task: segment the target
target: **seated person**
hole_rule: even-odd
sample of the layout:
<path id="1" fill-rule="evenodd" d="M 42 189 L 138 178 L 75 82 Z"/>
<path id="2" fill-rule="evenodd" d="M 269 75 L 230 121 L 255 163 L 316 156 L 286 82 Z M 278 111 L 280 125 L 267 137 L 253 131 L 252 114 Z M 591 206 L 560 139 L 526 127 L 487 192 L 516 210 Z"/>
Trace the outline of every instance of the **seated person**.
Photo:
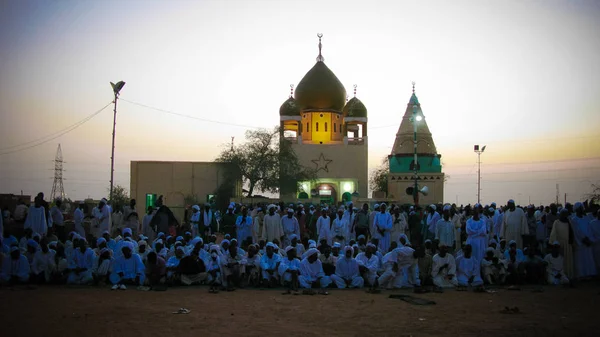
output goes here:
<path id="1" fill-rule="evenodd" d="M 299 282 L 301 287 L 309 289 L 315 287 L 319 287 L 322 289 L 328 287 L 331 282 L 330 277 L 326 276 L 323 270 L 321 262 L 318 258 L 318 250 L 311 247 L 306 253 L 307 257 L 302 260 L 300 267 L 300 271 Z M 324 290 L 320 290 L 322 294 L 325 294 Z"/>
<path id="2" fill-rule="evenodd" d="M 278 266 L 281 260 L 280 255 L 274 253 L 275 245 L 270 242 L 266 244 L 266 253 L 261 258 L 261 263 L 262 277 L 263 285 L 271 288 L 277 286 L 279 282 L 279 277 L 277 271 Z"/>
<path id="3" fill-rule="evenodd" d="M 167 273 L 165 260 L 156 253 L 152 251 L 148 253 L 147 257 L 147 261 L 145 267 L 146 281 L 145 283 L 151 288 L 162 285 L 166 284 L 166 275 Z"/>
<path id="4" fill-rule="evenodd" d="M 299 280 L 300 260 L 296 258 L 297 251 L 295 247 L 291 246 L 287 246 L 285 250 L 286 256 L 280 263 L 278 268 L 278 272 L 283 282 L 284 286 L 288 288 L 288 292 L 292 291 L 297 292 L 299 285 Z"/>
<path id="5" fill-rule="evenodd" d="M 525 280 L 528 284 L 543 284 L 546 280 L 546 263 L 540 256 L 536 254 L 536 250 L 533 245 L 532 245 L 525 249 L 526 255 L 524 260 L 521 265 L 524 274 Z"/>
<path id="6" fill-rule="evenodd" d="M 29 282 L 30 266 L 29 262 L 25 256 L 21 254 L 18 246 L 14 245 L 10 247 L 10 255 L 5 256 L 2 262 L 2 266 L 0 272 L 0 283 L 12 285 L 15 284 L 23 284 Z"/>
<path id="7" fill-rule="evenodd" d="M 321 246 L 321 253 L 318 258 L 322 265 L 325 273 L 325 275 L 329 276 L 335 273 L 335 259 L 331 254 L 332 248 L 328 245 L 326 244 Z"/>
<path id="8" fill-rule="evenodd" d="M 110 274 L 109 279 L 113 285 L 112 290 L 120 289 L 121 290 L 126 290 L 126 284 L 138 286 L 143 285 L 145 278 L 145 267 L 138 254 L 133 254 L 133 244 L 130 242 L 126 242 L 121 246 L 122 255 L 115 260 L 113 270 Z"/>
<path id="9" fill-rule="evenodd" d="M 353 248 L 350 246 L 346 246 L 344 249 L 344 256 L 338 259 L 336 265 L 336 270 L 335 274 L 332 274 L 331 277 L 332 281 L 336 284 L 337 288 L 343 289 L 346 288 L 362 288 L 364 285 L 364 279 L 361 277 L 358 263 L 353 256 Z"/>
<path id="10" fill-rule="evenodd" d="M 248 251 L 247 256 L 244 257 L 242 261 L 243 269 L 243 275 L 244 281 L 248 286 L 257 287 L 260 285 L 260 263 L 261 257 L 258 253 L 258 246 L 253 244 L 248 246 Z"/>
<path id="11" fill-rule="evenodd" d="M 454 256 L 448 253 L 448 247 L 444 244 L 440 244 L 438 248 L 440 252 L 434 256 L 432 260 L 432 277 L 434 285 L 440 289 L 447 288 L 451 288 L 455 287 L 458 283 L 456 279 L 456 265 Z"/>
<path id="12" fill-rule="evenodd" d="M 185 285 L 199 284 L 207 279 L 208 275 L 206 271 L 206 266 L 204 262 L 200 257 L 199 252 L 204 250 L 197 244 L 192 251 L 190 255 L 183 257 L 180 261 L 177 272 L 180 276 L 181 283 Z"/>
<path id="13" fill-rule="evenodd" d="M 564 262 L 563 258 L 560 254 L 561 247 L 559 242 L 555 241 L 551 247 L 551 253 L 546 255 L 544 259 L 546 263 L 547 280 L 548 284 L 553 285 L 557 285 L 562 284 L 564 285 L 569 284 L 569 280 L 564 272 Z"/>
<path id="14" fill-rule="evenodd" d="M 73 243 L 79 245 L 73 249 L 69 267 L 70 271 L 67 281 L 68 284 L 90 284 L 93 280 L 92 270 L 93 268 L 93 263 L 95 259 L 95 255 L 91 248 L 88 247 L 85 239 L 81 238 L 78 240 L 74 240 Z"/>
<path id="15" fill-rule="evenodd" d="M 456 259 L 456 277 L 458 284 L 460 288 L 468 287 L 470 285 L 479 289 L 481 289 L 483 285 L 483 281 L 481 278 L 480 268 L 480 264 L 472 255 L 472 247 L 469 243 L 463 247 L 463 255 Z"/>
<path id="16" fill-rule="evenodd" d="M 485 255 L 481 262 L 481 267 L 485 282 L 491 285 L 496 284 L 504 284 L 506 276 L 506 269 L 504 264 L 496 255 L 496 250 L 492 247 L 488 247 Z"/>

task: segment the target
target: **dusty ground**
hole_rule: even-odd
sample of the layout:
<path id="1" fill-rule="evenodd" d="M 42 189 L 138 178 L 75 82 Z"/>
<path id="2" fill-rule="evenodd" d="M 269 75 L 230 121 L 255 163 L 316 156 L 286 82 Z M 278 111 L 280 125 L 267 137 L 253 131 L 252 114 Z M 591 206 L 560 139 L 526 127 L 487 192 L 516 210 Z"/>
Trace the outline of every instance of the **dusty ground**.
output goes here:
<path id="1" fill-rule="evenodd" d="M 597 307 L 600 302 L 599 285 L 587 283 L 575 289 L 546 287 L 544 293 L 534 293 L 528 288 L 518 291 L 498 290 L 496 294 L 448 291 L 442 294 L 413 295 L 435 301 L 436 305 L 420 306 L 387 297 L 390 293 L 413 294 L 408 291 L 385 291 L 374 296 L 358 290 L 331 290 L 329 296 L 283 296 L 279 290 L 239 290 L 229 293 L 209 294 L 206 287 L 169 289 L 165 292 L 113 291 L 103 288 L 40 287 L 32 290 L 21 288 L 0 290 L 0 330 L 3 336 L 49 337 L 54 336 L 203 336 L 207 335 L 232 336 L 321 336 L 334 335 L 357 336 L 432 336 L 436 335 L 473 336 L 592 336 L 600 325 Z M 520 314 L 502 314 L 498 312 L 506 306 L 519 306 Z M 178 315 L 170 313 L 181 307 L 189 308 L 192 312 L 187 315 Z"/>

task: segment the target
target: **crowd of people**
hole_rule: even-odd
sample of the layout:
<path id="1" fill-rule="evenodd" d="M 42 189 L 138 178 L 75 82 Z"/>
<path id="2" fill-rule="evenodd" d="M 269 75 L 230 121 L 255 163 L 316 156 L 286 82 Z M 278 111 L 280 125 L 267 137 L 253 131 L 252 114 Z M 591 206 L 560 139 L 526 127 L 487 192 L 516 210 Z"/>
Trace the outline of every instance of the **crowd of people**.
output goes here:
<path id="1" fill-rule="evenodd" d="M 505 284 L 514 288 L 524 284 L 573 285 L 575 281 L 595 277 L 600 269 L 600 213 L 598 205 L 578 202 L 574 204 L 518 207 L 512 199 L 503 208 L 496 205 L 430 205 L 424 208 L 404 205 L 365 204 L 359 209 L 351 203 L 336 206 L 292 204 L 244 205 L 230 204 L 224 214 L 214 210 L 210 204 L 192 206 L 189 214 L 180 224 L 161 198 L 142 217 L 137 214 L 135 200 L 118 210 L 113 210 L 105 198 L 87 216 L 81 204 L 73 214 L 73 231 L 67 233 L 60 199 L 51 208 L 40 192 L 30 207 L 20 204 L 14 211 L 14 220 L 4 214 L 0 219 L 0 284 L 45 283 L 51 284 L 108 285 L 114 290 L 123 290 L 130 286 L 145 290 L 181 285 L 206 284 L 212 293 L 244 287 L 283 287 L 287 293 L 298 292 L 328 294 L 328 288 L 367 288 L 369 292 L 378 292 L 382 289 L 413 288 L 418 292 L 432 290 L 441 292 L 446 289 L 485 291 L 485 287 Z M 17 221 L 10 229 L 2 223 L 8 221 Z"/>

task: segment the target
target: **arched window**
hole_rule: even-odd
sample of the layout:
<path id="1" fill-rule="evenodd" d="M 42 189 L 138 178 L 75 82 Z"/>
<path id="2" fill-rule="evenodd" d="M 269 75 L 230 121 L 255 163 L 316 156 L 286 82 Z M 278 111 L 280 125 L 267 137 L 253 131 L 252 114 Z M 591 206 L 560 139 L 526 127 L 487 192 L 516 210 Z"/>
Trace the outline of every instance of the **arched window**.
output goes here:
<path id="1" fill-rule="evenodd" d="M 324 131 L 327 132 L 328 131 L 327 126 L 327 122 L 325 122 L 325 127 Z"/>
<path id="2" fill-rule="evenodd" d="M 334 132 L 337 132 L 337 125 L 338 124 L 334 123 Z"/>
<path id="3" fill-rule="evenodd" d="M 320 123 L 316 122 L 316 132 L 320 131 L 319 130 L 319 124 Z"/>

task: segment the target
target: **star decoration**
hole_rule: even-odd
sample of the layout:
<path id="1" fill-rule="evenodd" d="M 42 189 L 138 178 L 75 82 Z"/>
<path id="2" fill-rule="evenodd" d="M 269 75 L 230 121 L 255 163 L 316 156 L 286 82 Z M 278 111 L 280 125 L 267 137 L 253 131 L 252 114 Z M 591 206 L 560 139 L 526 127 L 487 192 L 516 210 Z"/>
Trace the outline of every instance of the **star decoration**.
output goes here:
<path id="1" fill-rule="evenodd" d="M 316 171 L 323 170 L 326 172 L 328 172 L 328 164 L 332 162 L 332 160 L 326 159 L 325 158 L 323 154 L 324 153 L 321 153 L 319 158 L 314 160 L 310 160 L 316 165 Z"/>

